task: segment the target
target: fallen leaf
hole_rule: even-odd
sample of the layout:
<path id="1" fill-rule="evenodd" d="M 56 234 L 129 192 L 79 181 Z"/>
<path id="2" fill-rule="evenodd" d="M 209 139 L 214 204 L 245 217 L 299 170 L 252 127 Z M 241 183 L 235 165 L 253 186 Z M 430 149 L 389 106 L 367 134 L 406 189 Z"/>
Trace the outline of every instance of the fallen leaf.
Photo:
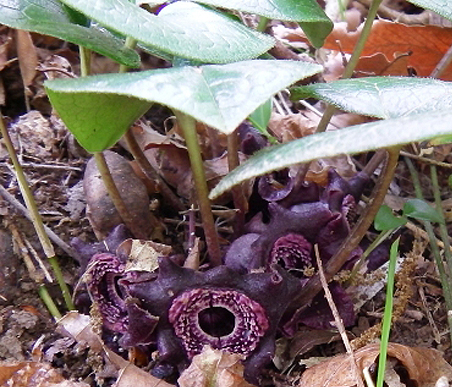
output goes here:
<path id="1" fill-rule="evenodd" d="M 90 387 L 86 383 L 70 381 L 66 380 L 56 369 L 52 368 L 50 364 L 41 362 L 31 362 L 26 361 L 16 363 L 0 362 L 0 386 L 10 386 L 45 387 Z"/>
<path id="2" fill-rule="evenodd" d="M 452 379 L 452 367 L 442 357 L 441 353 L 435 349 L 416 347 L 410 347 L 394 343 L 389 343 L 388 348 L 388 356 L 396 359 L 406 371 L 409 378 L 419 387 L 434 387 L 439 378 L 446 377 L 451 381 Z M 300 380 L 298 387 L 314 387 L 343 386 L 341 387 L 356 386 L 356 381 L 355 376 L 351 366 L 350 358 L 348 354 L 343 354 L 320 363 L 312 367 L 305 371 Z M 379 354 L 379 344 L 374 344 L 363 347 L 354 353 L 358 369 L 363 370 L 373 364 L 376 360 Z M 405 377 L 401 375 L 401 380 Z"/>
<path id="3" fill-rule="evenodd" d="M 169 256 L 172 251 L 172 247 L 171 246 L 151 241 L 146 241 L 134 239 L 126 239 L 117 249 L 117 254 L 129 257 L 128 258 L 125 271 L 131 271 L 136 270 L 154 272 L 158 267 L 158 258 L 162 256 Z"/>
<path id="4" fill-rule="evenodd" d="M 358 77 L 365 76 L 409 76 L 408 65 L 409 55 L 402 53 L 394 53 L 395 57 L 390 60 L 382 53 L 378 53 L 370 56 L 360 58 L 354 72 Z"/>
<path id="5" fill-rule="evenodd" d="M 87 344 L 93 352 L 102 354 L 107 364 L 111 364 L 119 370 L 118 374 L 118 378 L 114 386 L 117 387 L 175 387 L 175 386 L 155 377 L 126 360 L 114 352 L 104 345 L 100 337 L 96 334 L 91 320 L 89 316 L 72 311 L 68 313 L 57 322 L 64 334 L 71 337 L 78 342 Z"/>
<path id="6" fill-rule="evenodd" d="M 206 346 L 199 355 L 194 356 L 191 364 L 181 375 L 178 380 L 179 387 L 205 387 L 209 386 L 216 387 L 254 387 L 244 380 L 243 375 L 244 366 L 241 364 L 242 356 L 238 354 L 234 354 L 216 350 Z"/>
<path id="7" fill-rule="evenodd" d="M 17 44 L 17 50 L 21 74 L 23 81 L 24 87 L 27 88 L 30 86 L 33 80 L 36 75 L 36 70 L 38 63 L 38 56 L 30 34 L 28 31 L 20 30 L 16 30 Z"/>
<path id="8" fill-rule="evenodd" d="M 393 60 L 396 53 L 411 53 L 407 61 L 408 66 L 415 68 L 418 76 L 429 76 L 433 70 L 452 44 L 452 28 L 447 28 L 429 25 L 427 26 L 414 26 L 393 22 L 381 20 L 376 20 L 373 24 L 371 33 L 362 52 L 362 56 L 370 56 L 379 53 L 383 54 L 389 62 Z M 327 38 L 323 47 L 327 49 L 339 51 L 346 53 L 352 53 L 355 47 L 357 40 L 361 33 L 362 25 L 354 32 L 348 32 L 346 22 L 336 23 L 332 32 Z M 304 41 L 307 39 L 302 35 L 301 30 L 292 31 L 290 35 L 284 37 L 291 41 Z M 452 80 L 452 65 L 449 65 L 440 79 L 447 80 Z"/>

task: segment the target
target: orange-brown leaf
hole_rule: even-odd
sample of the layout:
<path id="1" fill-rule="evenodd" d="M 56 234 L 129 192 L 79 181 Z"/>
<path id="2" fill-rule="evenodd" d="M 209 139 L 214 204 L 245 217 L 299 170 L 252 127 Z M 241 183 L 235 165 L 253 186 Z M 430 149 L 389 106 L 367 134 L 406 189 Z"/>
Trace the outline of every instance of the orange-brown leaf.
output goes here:
<path id="1" fill-rule="evenodd" d="M 416 347 L 410 347 L 394 343 L 389 343 L 388 348 L 388 356 L 392 357 L 398 360 L 406 370 L 410 379 L 414 380 L 419 387 L 433 387 L 438 379 L 444 376 L 451 380 L 452 378 L 452 368 L 442 357 L 441 353 L 433 349 Z M 351 367 L 349 355 L 343 354 L 332 358 L 324 362 L 318 364 L 308 369 L 302 376 L 299 387 L 315 387 L 342 386 L 344 387 L 356 385 L 355 375 Z M 362 370 L 374 363 L 379 353 L 379 344 L 373 344 L 362 348 L 355 352 L 355 357 L 358 368 Z"/>
<path id="2" fill-rule="evenodd" d="M 389 61 L 392 61 L 397 53 L 404 53 L 413 52 L 408 58 L 408 65 L 415 68 L 418 76 L 429 76 L 435 67 L 452 44 L 452 28 L 446 28 L 435 26 L 410 26 L 393 22 L 379 20 L 374 22 L 371 33 L 367 41 L 363 51 L 362 56 L 368 56 L 380 53 L 384 54 Z M 325 48 L 349 53 L 353 52 L 357 40 L 361 32 L 361 28 L 354 32 L 347 32 L 345 23 L 338 23 L 332 32 L 327 38 L 324 46 Z M 444 73 L 441 79 L 448 80 L 452 80 L 452 65 L 450 65 Z"/>

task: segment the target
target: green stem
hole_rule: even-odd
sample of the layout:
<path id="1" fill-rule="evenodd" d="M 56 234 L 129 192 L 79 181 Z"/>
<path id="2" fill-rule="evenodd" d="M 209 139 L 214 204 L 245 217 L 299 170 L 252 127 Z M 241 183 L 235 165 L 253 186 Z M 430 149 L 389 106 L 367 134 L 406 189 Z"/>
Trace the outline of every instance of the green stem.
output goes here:
<path id="1" fill-rule="evenodd" d="M 433 228 L 430 222 L 426 221 L 423 221 L 424 227 L 429 237 L 429 243 L 440 277 L 441 284 L 443 289 L 443 294 L 447 310 L 447 318 L 450 329 L 451 340 L 452 342 L 452 297 L 451 288 L 444 264 L 436 240 Z M 423 196 L 420 182 L 418 174 L 412 162 L 409 158 L 405 157 L 404 159 L 410 172 L 417 199 L 423 199 Z"/>
<path id="2" fill-rule="evenodd" d="M 194 180 L 196 189 L 197 197 L 203 225 L 206 242 L 211 264 L 216 266 L 221 264 L 221 253 L 213 216 L 210 203 L 208 196 L 208 190 L 200 147 L 198 141 L 195 122 L 193 118 L 179 111 L 174 111 L 176 117 L 184 136 L 188 151 Z"/>
<path id="3" fill-rule="evenodd" d="M 126 42 L 125 40 L 124 47 L 126 48 L 135 49 L 137 42 L 137 41 L 129 36 L 127 37 L 126 38 Z M 129 69 L 130 68 L 124 65 L 122 63 L 119 68 L 119 73 L 126 73 Z"/>
<path id="4" fill-rule="evenodd" d="M 71 298 L 69 289 L 63 278 L 63 276 L 57 260 L 53 246 L 51 243 L 49 238 L 45 231 L 42 219 L 32 193 L 27 182 L 25 175 L 16 155 L 11 139 L 4 123 L 3 117 L 0 115 L 0 130 L 4 140 L 5 145 L 14 167 L 19 185 L 19 187 L 30 215 L 34 227 L 38 236 L 41 245 L 46 256 L 54 271 L 54 274 L 62 292 L 63 297 L 67 306 L 70 310 L 75 308 Z"/>
<path id="5" fill-rule="evenodd" d="M 85 47 L 81 46 L 79 46 L 80 64 L 80 72 L 82 77 L 87 76 L 91 74 L 91 51 Z"/>
<path id="6" fill-rule="evenodd" d="M 185 211 L 186 209 L 184 205 L 174 193 L 171 189 L 155 170 L 143 152 L 136 140 L 131 130 L 129 129 L 124 136 L 128 149 L 135 159 L 143 172 L 147 178 L 156 183 L 161 194 L 168 202 L 170 206 L 178 211 Z"/>
<path id="7" fill-rule="evenodd" d="M 382 0 L 373 0 L 369 10 L 368 15 L 365 22 L 359 38 L 357 42 L 352 55 L 344 70 L 344 72 L 341 78 L 344 79 L 350 78 L 352 76 L 364 48 L 366 42 L 371 32 L 372 26 Z M 329 105 L 326 109 L 321 119 L 317 128 L 317 132 L 321 132 L 325 131 L 336 109 L 333 105 Z"/>
<path id="8" fill-rule="evenodd" d="M 38 289 L 38 293 L 41 299 L 46 306 L 49 311 L 54 318 L 57 319 L 61 318 L 62 316 L 52 298 L 49 294 L 45 286 L 46 285 L 41 284 Z"/>
<path id="9" fill-rule="evenodd" d="M 238 212 L 237 213 L 234 220 L 234 234 L 239 237 L 243 232 L 244 227 L 245 223 L 245 214 L 247 211 L 247 206 L 248 204 L 243 192 L 242 186 L 243 185 L 239 184 L 231 189 L 234 205 Z M 227 136 L 227 146 L 228 166 L 230 172 L 239 166 L 238 144 L 237 137 L 237 131 L 235 131 Z"/>
<path id="10" fill-rule="evenodd" d="M 269 19 L 267 17 L 261 16 L 260 15 L 258 26 L 257 25 L 256 30 L 260 32 L 264 32 L 267 27 L 268 23 L 269 23 Z"/>
<path id="11" fill-rule="evenodd" d="M 140 147 L 137 142 L 131 130 L 129 129 L 124 136 L 124 138 L 131 153 L 145 175 L 152 181 L 156 182 L 163 197 L 167 200 L 170 205 L 178 211 L 185 211 L 186 209 L 184 205 L 168 186 L 158 173 L 152 166 Z M 124 46 L 133 49 L 136 47 L 137 41 L 131 37 L 127 37 Z M 121 64 L 119 69 L 119 73 L 125 73 L 130 69 L 126 66 Z"/>
<path id="12" fill-rule="evenodd" d="M 435 202 L 436 208 L 443 222 L 439 223 L 439 227 L 441 238 L 444 244 L 444 255 L 446 259 L 446 264 L 447 274 L 448 278 L 452 279 L 452 256 L 451 249 L 448 232 L 445 221 L 444 214 L 442 208 L 442 204 L 437 173 L 437 169 L 435 165 L 431 165 L 431 175 L 433 191 Z"/>
<path id="13" fill-rule="evenodd" d="M 394 147 L 387 150 L 388 156 L 372 194 L 369 204 L 352 230 L 349 235 L 343 242 L 334 256 L 330 259 L 325 267 L 325 275 L 328 281 L 338 272 L 350 256 L 350 254 L 358 245 L 371 225 L 384 199 L 390 184 L 393 178 L 399 155 L 400 147 Z M 304 308 L 322 288 L 319 276 L 315 274 L 307 283 L 291 303 L 292 307 L 297 308 Z"/>
<path id="14" fill-rule="evenodd" d="M 378 236 L 369 246 L 363 253 L 359 260 L 356 263 L 353 268 L 348 281 L 349 283 L 353 282 L 353 280 L 356 275 L 360 269 L 362 265 L 371 252 L 383 242 L 394 232 L 397 230 L 391 229 L 389 230 L 385 230 L 381 232 Z"/>

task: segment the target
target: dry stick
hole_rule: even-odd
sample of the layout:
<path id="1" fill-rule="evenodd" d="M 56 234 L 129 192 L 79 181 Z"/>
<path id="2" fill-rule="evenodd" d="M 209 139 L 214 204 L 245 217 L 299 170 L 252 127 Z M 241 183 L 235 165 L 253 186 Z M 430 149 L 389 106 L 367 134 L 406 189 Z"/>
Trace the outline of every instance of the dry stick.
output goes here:
<path id="1" fill-rule="evenodd" d="M 67 307 L 70 309 L 76 309 L 72 301 L 69 289 L 64 280 L 63 275 L 54 251 L 53 247 L 45 230 L 43 222 L 30 188 L 26 179 L 25 175 L 17 158 L 17 156 L 7 129 L 4 123 L 3 118 L 0 113 L 0 131 L 3 136 L 3 140 L 15 169 L 16 176 L 19 186 L 21 192 L 27 207 L 30 212 L 31 219 L 41 245 L 48 260 L 53 270 L 55 277 L 60 288 Z"/>
<path id="2" fill-rule="evenodd" d="M 341 245 L 338 250 L 328 262 L 325 269 L 325 274 L 328 281 L 339 271 L 346 261 L 351 253 L 356 247 L 364 236 L 371 224 L 383 201 L 394 174 L 398 159 L 400 147 L 394 147 L 387 150 L 388 155 L 381 173 L 370 199 L 370 203 L 365 210 L 347 238 Z M 319 276 L 315 275 L 306 284 L 290 305 L 294 308 L 304 308 L 309 305 L 312 299 L 322 288 L 320 281 Z"/>
<path id="3" fill-rule="evenodd" d="M 355 374 L 355 378 L 359 387 L 364 387 L 364 385 L 359 368 L 358 368 L 352 347 L 348 338 L 346 332 L 342 319 L 336 306 L 326 280 L 319 252 L 318 245 L 314 244 L 314 249 L 316 260 L 318 268 L 318 273 L 322 287 L 325 293 L 325 298 L 326 298 L 335 320 L 336 327 L 340 334 L 345 347 L 349 355 L 352 368 Z"/>
<path id="4" fill-rule="evenodd" d="M 72 258 L 80 262 L 80 255 L 71 247 L 66 243 L 48 227 L 44 225 L 44 229 L 46 233 L 53 242 L 58 246 Z M 25 206 L 24 206 L 12 195 L 2 186 L 0 184 L 0 195 L 18 210 L 30 221 L 32 221 L 32 217 L 31 217 L 30 213 Z"/>
<path id="5" fill-rule="evenodd" d="M 178 211 L 184 211 L 187 209 L 179 199 L 168 186 L 166 183 L 154 169 L 142 151 L 135 138 L 131 130 L 130 129 L 124 134 L 124 138 L 130 151 L 137 162 L 141 169 L 148 179 L 156 183 L 161 194 L 168 202 L 172 207 Z"/>
<path id="6" fill-rule="evenodd" d="M 245 214 L 247 211 L 247 201 L 244 195 L 242 185 L 240 184 L 231 189 L 234 205 L 237 211 L 234 221 L 234 233 L 238 236 L 242 234 L 243 232 L 245 221 Z M 227 148 L 228 166 L 230 172 L 239 166 L 237 132 L 235 131 L 227 136 Z"/>
<path id="7" fill-rule="evenodd" d="M 126 226 L 132 233 L 136 238 L 145 239 L 148 237 L 145 233 L 134 221 L 127 208 L 113 179 L 104 156 L 102 152 L 95 152 L 94 156 L 97 166 L 102 178 L 102 180 L 113 203 L 121 218 L 124 222 Z"/>

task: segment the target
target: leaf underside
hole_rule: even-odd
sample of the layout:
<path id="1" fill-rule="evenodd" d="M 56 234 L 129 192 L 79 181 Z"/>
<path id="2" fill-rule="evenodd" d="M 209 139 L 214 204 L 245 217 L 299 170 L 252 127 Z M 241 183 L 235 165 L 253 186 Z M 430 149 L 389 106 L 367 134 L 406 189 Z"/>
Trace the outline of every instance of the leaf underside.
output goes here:
<path id="1" fill-rule="evenodd" d="M 340 80 L 329 83 L 319 83 L 291 89 L 291 99 L 319 98 L 345 111 L 386 119 L 442 109 L 452 108 L 452 83 L 428 78 L 394 77 L 370 77 L 366 78 Z"/>
<path id="2" fill-rule="evenodd" d="M 320 158 L 332 157 L 342 154 L 356 154 L 380 148 L 384 148 L 413 142 L 426 140 L 434 137 L 452 134 L 452 110 L 442 110 L 427 112 L 349 127 L 338 131 L 318 133 L 284 144 L 265 149 L 259 152 L 220 181 L 218 185 L 211 191 L 210 198 L 214 199 L 234 186 L 248 179 L 255 177 L 299 163 L 308 162 Z"/>

